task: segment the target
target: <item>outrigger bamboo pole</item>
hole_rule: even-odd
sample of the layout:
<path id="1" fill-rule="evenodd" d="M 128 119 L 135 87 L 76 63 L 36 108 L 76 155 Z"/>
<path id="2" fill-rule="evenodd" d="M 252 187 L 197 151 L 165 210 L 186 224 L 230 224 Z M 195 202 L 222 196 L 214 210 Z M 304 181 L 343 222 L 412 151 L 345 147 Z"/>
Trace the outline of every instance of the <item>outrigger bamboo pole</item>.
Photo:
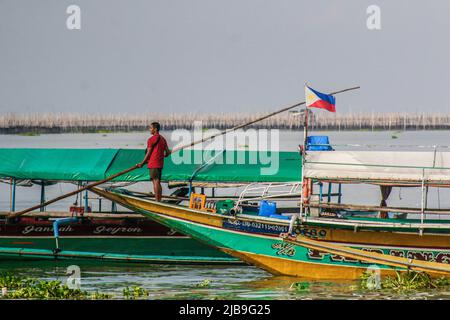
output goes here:
<path id="1" fill-rule="evenodd" d="M 401 207 L 386 207 L 374 206 L 362 205 L 350 204 L 328 203 L 311 203 L 306 206 L 312 208 L 332 209 L 349 210 L 359 210 L 375 212 L 396 212 L 400 213 L 421 214 L 423 209 L 419 208 L 420 209 Z M 450 210 L 438 209 L 426 209 L 425 212 L 427 214 L 450 214 Z"/>
<path id="2" fill-rule="evenodd" d="M 76 194 L 83 191 L 107 182 L 112 180 L 117 177 L 139 168 L 139 164 L 137 164 L 129 168 L 100 181 L 87 185 L 79 189 L 53 199 L 32 207 L 26 209 L 19 212 L 12 213 L 7 217 L 13 218 L 48 205 Z M 172 153 L 194 146 L 194 145 L 208 141 L 217 137 L 228 133 L 245 127 L 255 123 L 266 119 L 275 115 L 289 110 L 305 104 L 306 102 L 304 101 L 299 103 L 286 107 L 254 120 L 221 132 L 179 147 L 172 150 Z M 333 95 L 353 90 L 361 88 L 357 86 L 341 90 L 330 93 L 332 95 Z"/>
<path id="3" fill-rule="evenodd" d="M 223 131 L 214 135 L 209 136 L 203 139 L 195 141 L 189 144 L 173 149 L 172 152 L 175 152 L 195 145 L 212 139 L 214 138 L 245 127 L 255 123 L 266 119 L 271 117 L 275 115 L 292 109 L 305 104 L 307 102 L 303 101 L 303 102 L 298 103 L 288 107 L 283 108 L 279 110 L 249 122 Z M 342 90 L 336 91 L 329 94 L 332 95 L 343 93 L 348 91 L 355 90 L 360 88 L 360 86 L 356 86 Z"/>
<path id="4" fill-rule="evenodd" d="M 448 264 L 411 259 L 372 252 L 365 251 L 344 246 L 311 239 L 304 236 L 298 236 L 295 238 L 283 238 L 284 241 L 290 244 L 306 247 L 306 248 L 320 251 L 366 262 L 386 265 L 392 267 L 397 267 L 404 268 L 409 270 L 429 272 L 447 276 L 450 276 L 450 267 Z"/>

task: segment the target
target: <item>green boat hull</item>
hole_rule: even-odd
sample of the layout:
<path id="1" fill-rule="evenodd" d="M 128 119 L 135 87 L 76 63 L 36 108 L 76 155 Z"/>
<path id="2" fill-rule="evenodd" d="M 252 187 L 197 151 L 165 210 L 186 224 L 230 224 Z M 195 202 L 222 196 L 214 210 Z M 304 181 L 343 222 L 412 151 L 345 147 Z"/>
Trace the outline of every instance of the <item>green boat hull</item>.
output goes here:
<path id="1" fill-rule="evenodd" d="M 145 211 L 140 211 L 151 219 L 190 236 L 211 246 L 218 248 L 224 252 L 231 254 L 257 266 L 262 266 L 271 273 L 283 275 L 290 274 L 308 278 L 335 279 L 341 279 L 357 278 L 363 271 L 373 268 L 379 269 L 384 274 L 391 273 L 397 270 L 406 270 L 402 268 L 393 267 L 381 264 L 374 264 L 355 259 L 350 259 L 338 255 L 328 254 L 297 245 L 288 243 L 276 236 L 270 236 L 205 225 L 191 221 Z M 404 256 L 429 254 L 438 260 L 441 255 L 444 260 L 448 258 L 450 252 L 441 248 L 427 250 L 406 247 L 393 249 L 387 246 L 365 245 L 357 245 L 352 248 L 371 251 L 388 255 L 392 255 L 393 251 Z M 235 219 L 236 223 L 243 225 L 243 220 Z"/>
<path id="2" fill-rule="evenodd" d="M 59 238 L 59 245 L 60 251 L 55 251 L 56 245 L 55 238 L 51 237 L 0 237 L 0 259 L 4 260 L 9 259 L 81 259 L 104 261 L 106 260 L 122 262 L 126 261 L 156 263 L 207 263 L 218 264 L 239 263 L 239 260 L 187 237 L 116 237 L 65 237 Z"/>
<path id="3" fill-rule="evenodd" d="M 321 224 L 317 223 L 312 226 L 307 223 L 296 223 L 293 227 L 293 231 L 298 238 L 316 239 L 322 246 L 313 246 L 279 237 L 288 233 L 290 221 L 280 217 L 264 217 L 241 214 L 233 216 L 214 213 L 167 203 L 161 203 L 115 192 L 94 188 L 94 192 L 145 216 L 154 221 L 180 233 L 186 235 L 249 263 L 260 267 L 274 274 L 295 276 L 313 279 L 358 279 L 363 272 L 374 268 L 384 274 L 392 274 L 398 270 L 403 271 L 415 260 L 430 263 L 422 264 L 425 269 L 431 270 L 436 274 L 446 274 L 448 268 L 441 266 L 450 264 L 450 229 L 442 223 L 440 233 L 432 233 L 435 223 L 425 224 L 423 233 L 417 233 L 415 224 L 398 223 L 394 221 L 390 223 L 381 223 L 375 226 L 386 230 L 371 230 L 373 222 L 357 221 L 358 228 L 349 229 L 336 227 L 337 224 L 343 224 L 348 221 L 320 219 Z M 341 251 L 327 251 L 326 244 L 352 249 L 352 255 Z M 391 263 L 390 256 L 398 257 L 403 263 Z M 393 231 L 398 229 L 402 232 Z"/>

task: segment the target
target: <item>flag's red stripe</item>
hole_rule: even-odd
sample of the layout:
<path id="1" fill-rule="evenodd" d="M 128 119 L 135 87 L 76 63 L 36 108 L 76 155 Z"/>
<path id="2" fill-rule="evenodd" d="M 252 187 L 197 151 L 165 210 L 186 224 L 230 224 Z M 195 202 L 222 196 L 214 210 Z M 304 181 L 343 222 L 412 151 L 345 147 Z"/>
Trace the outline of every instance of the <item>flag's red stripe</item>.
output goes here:
<path id="1" fill-rule="evenodd" d="M 333 105 L 323 100 L 318 100 L 308 107 L 312 107 L 325 109 L 331 112 L 336 112 L 335 105 Z"/>

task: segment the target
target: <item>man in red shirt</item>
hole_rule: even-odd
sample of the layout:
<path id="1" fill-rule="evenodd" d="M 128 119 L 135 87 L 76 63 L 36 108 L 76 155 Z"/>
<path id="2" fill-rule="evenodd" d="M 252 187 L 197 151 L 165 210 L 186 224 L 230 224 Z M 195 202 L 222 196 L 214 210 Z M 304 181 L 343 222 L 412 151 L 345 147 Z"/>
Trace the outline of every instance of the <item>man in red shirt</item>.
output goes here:
<path id="1" fill-rule="evenodd" d="M 162 194 L 161 179 L 162 171 L 164 164 L 164 157 L 169 156 L 171 152 L 168 148 L 167 142 L 163 136 L 159 134 L 160 126 L 159 122 L 153 122 L 150 127 L 150 131 L 152 135 L 147 142 L 147 151 L 145 156 L 141 163 L 137 164 L 141 168 L 147 161 L 150 173 L 150 177 L 153 183 L 155 197 L 156 201 L 161 201 Z"/>

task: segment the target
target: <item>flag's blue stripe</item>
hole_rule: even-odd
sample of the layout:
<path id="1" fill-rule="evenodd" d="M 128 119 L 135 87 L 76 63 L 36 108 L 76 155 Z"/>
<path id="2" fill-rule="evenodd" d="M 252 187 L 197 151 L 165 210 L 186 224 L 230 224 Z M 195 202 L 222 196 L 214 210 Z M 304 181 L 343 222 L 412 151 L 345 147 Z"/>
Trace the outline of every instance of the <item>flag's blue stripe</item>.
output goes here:
<path id="1" fill-rule="evenodd" d="M 320 99 L 328 102 L 329 103 L 333 105 L 335 105 L 335 98 L 334 96 L 325 94 L 317 91 L 309 87 L 308 88 L 316 94 Z"/>

